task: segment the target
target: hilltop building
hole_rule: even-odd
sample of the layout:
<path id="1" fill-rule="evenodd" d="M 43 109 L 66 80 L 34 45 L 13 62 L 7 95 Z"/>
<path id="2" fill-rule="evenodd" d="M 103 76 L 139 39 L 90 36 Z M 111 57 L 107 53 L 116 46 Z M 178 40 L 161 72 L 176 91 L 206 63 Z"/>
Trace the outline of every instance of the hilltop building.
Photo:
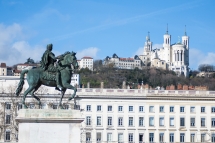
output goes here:
<path id="1" fill-rule="evenodd" d="M 156 67 L 171 70 L 175 71 L 178 75 L 183 75 L 188 76 L 189 72 L 189 37 L 188 37 L 185 29 L 184 37 L 183 35 L 182 37 L 182 41 L 181 43 L 180 38 L 177 43 L 171 44 L 171 36 L 168 32 L 168 27 L 165 35 L 164 33 L 164 40 L 163 47 L 159 49 L 152 49 L 152 41 L 151 43 L 149 33 L 146 37 L 146 41 L 144 45 L 144 50 L 143 55 L 139 55 L 139 56 L 142 61 L 144 66 L 150 65 L 152 67 Z"/>
<path id="2" fill-rule="evenodd" d="M 153 49 L 153 42 L 151 41 L 149 33 L 148 32 L 148 36 L 146 36 L 146 40 L 144 45 L 144 49 L 143 53 L 139 55 L 134 57 L 134 59 L 130 60 L 129 58 L 123 61 L 124 58 L 120 58 L 115 54 L 110 58 L 111 57 L 106 57 L 104 61 L 105 66 L 106 65 L 112 63 L 115 65 L 113 66 L 117 68 L 128 69 L 132 69 L 136 67 L 144 67 L 148 66 L 158 68 L 162 68 L 162 69 L 175 71 L 178 75 L 183 75 L 188 76 L 189 74 L 189 37 L 187 36 L 186 29 L 184 34 L 180 42 L 180 38 L 177 43 L 171 44 L 171 36 L 168 31 L 168 27 L 167 26 L 167 30 L 163 37 L 164 38 L 163 47 L 159 49 Z M 138 64 L 139 62 L 140 60 L 140 65 Z"/>
<path id="3" fill-rule="evenodd" d="M 87 68 L 92 71 L 93 71 L 93 58 L 91 57 L 86 56 L 82 58 L 80 59 L 82 60 L 76 60 L 78 61 L 79 69 L 83 68 Z"/>
<path id="4" fill-rule="evenodd" d="M 116 68 L 124 69 L 128 69 L 141 68 L 141 60 L 137 55 L 133 57 L 135 58 L 121 58 L 119 57 L 115 54 L 113 54 L 112 58 L 108 56 L 105 59 L 103 64 L 107 66 L 110 65 Z"/>

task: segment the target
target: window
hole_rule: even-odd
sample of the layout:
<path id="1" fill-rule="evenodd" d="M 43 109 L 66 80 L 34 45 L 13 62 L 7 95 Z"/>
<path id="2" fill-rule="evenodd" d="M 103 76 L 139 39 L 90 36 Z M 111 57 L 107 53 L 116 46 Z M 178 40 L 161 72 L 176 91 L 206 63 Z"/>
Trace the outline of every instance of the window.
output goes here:
<path id="1" fill-rule="evenodd" d="M 112 133 L 107 133 L 107 141 L 112 141 Z"/>
<path id="2" fill-rule="evenodd" d="M 154 117 L 149 117 L 149 126 L 154 126 Z"/>
<path id="3" fill-rule="evenodd" d="M 97 111 L 101 111 L 101 105 L 97 105 Z"/>
<path id="4" fill-rule="evenodd" d="M 101 132 L 97 132 L 96 135 L 96 139 L 97 143 L 100 143 L 101 139 Z"/>
<path id="5" fill-rule="evenodd" d="M 174 126 L 174 118 L 172 116 L 170 119 L 170 126 Z"/>
<path id="6" fill-rule="evenodd" d="M 86 139 L 87 143 L 89 142 L 87 141 L 91 141 L 91 134 L 92 133 L 88 132 L 86 134 Z"/>
<path id="7" fill-rule="evenodd" d="M 6 124 L 10 124 L 11 122 L 11 115 L 6 115 Z"/>
<path id="8" fill-rule="evenodd" d="M 186 118 L 182 117 L 180 119 L 180 126 L 185 126 L 185 119 Z"/>
<path id="9" fill-rule="evenodd" d="M 190 123 L 191 125 L 189 126 L 195 126 L 195 118 L 190 118 Z"/>
<path id="10" fill-rule="evenodd" d="M 41 109 L 45 109 L 46 105 L 47 104 L 41 104 L 40 107 Z"/>
<path id="11" fill-rule="evenodd" d="M 11 104 L 10 103 L 6 103 L 6 109 L 9 110 L 11 109 Z"/>
<path id="12" fill-rule="evenodd" d="M 201 127 L 205 127 L 205 118 L 201 118 Z"/>
<path id="13" fill-rule="evenodd" d="M 86 119 L 86 125 L 91 125 L 91 116 L 87 116 Z"/>
<path id="14" fill-rule="evenodd" d="M 144 112 L 144 106 L 139 106 L 139 112 Z"/>
<path id="15" fill-rule="evenodd" d="M 97 116 L 97 126 L 101 126 L 101 116 Z"/>
<path id="16" fill-rule="evenodd" d="M 123 143 L 123 133 L 118 133 L 118 143 Z"/>
<path id="17" fill-rule="evenodd" d="M 163 143 L 164 141 L 164 133 L 160 133 L 159 135 L 159 139 L 160 143 Z"/>
<path id="18" fill-rule="evenodd" d="M 65 106 L 66 111 L 67 110 L 69 109 L 69 105 L 67 103 Z"/>
<path id="19" fill-rule="evenodd" d="M 149 142 L 152 143 L 154 142 L 154 133 L 149 133 Z"/>
<path id="20" fill-rule="evenodd" d="M 205 134 L 203 132 L 201 135 L 201 142 L 205 143 L 203 142 L 205 142 Z"/>
<path id="21" fill-rule="evenodd" d="M 20 104 L 22 103 L 18 104 L 17 109 L 18 107 L 18 110 L 22 109 L 22 104 Z"/>
<path id="22" fill-rule="evenodd" d="M 118 106 L 118 111 L 123 111 L 123 106 Z"/>
<path id="23" fill-rule="evenodd" d="M 132 143 L 133 141 L 133 133 L 129 133 L 128 138 L 129 143 L 131 142 Z"/>
<path id="24" fill-rule="evenodd" d="M 180 112 L 184 112 L 184 107 L 180 107 Z"/>
<path id="25" fill-rule="evenodd" d="M 142 143 L 144 140 L 144 135 L 145 134 L 141 133 L 139 135 L 139 143 Z"/>
<path id="26" fill-rule="evenodd" d="M 190 112 L 193 112 L 191 113 L 195 112 L 195 107 L 190 107 Z"/>
<path id="27" fill-rule="evenodd" d="M 201 107 L 201 111 L 202 113 L 205 112 L 205 107 Z"/>
<path id="28" fill-rule="evenodd" d="M 211 136 L 211 142 L 215 142 L 215 135 L 214 132 Z"/>
<path id="29" fill-rule="evenodd" d="M 91 105 L 87 105 L 87 111 L 91 111 Z"/>
<path id="30" fill-rule="evenodd" d="M 6 138 L 5 136 L 6 141 L 10 141 L 10 131 L 6 131 Z"/>
<path id="31" fill-rule="evenodd" d="M 164 112 L 164 106 L 160 106 L 160 112 Z"/>
<path id="32" fill-rule="evenodd" d="M 149 112 L 154 112 L 154 106 L 149 106 Z"/>
<path id="33" fill-rule="evenodd" d="M 129 112 L 133 111 L 133 106 L 129 106 Z"/>
<path id="34" fill-rule="evenodd" d="M 139 126 L 144 126 L 144 117 L 139 117 Z"/>
<path id="35" fill-rule="evenodd" d="M 108 106 L 108 111 L 112 111 L 112 106 Z"/>
<path id="36" fill-rule="evenodd" d="M 119 117 L 118 120 L 118 126 L 123 126 L 123 117 Z"/>
<path id="37" fill-rule="evenodd" d="M 184 138 L 185 134 L 184 133 L 180 133 L 180 142 L 184 142 Z"/>
<path id="38" fill-rule="evenodd" d="M 174 142 L 174 133 L 170 133 L 169 139 L 171 139 L 168 141 L 173 142 Z"/>
<path id="39" fill-rule="evenodd" d="M 215 113 L 215 107 L 211 107 L 211 112 L 214 113 Z"/>
<path id="40" fill-rule="evenodd" d="M 57 109 L 58 106 L 57 104 L 53 104 L 53 109 Z M 33 104 L 31 109 L 33 108 Z M 31 104 L 30 104 L 31 105 Z M 31 106 L 30 107 L 31 107 Z"/>
<path id="41" fill-rule="evenodd" d="M 129 117 L 129 126 L 133 126 L 133 117 Z"/>
<path id="42" fill-rule="evenodd" d="M 211 126 L 214 127 L 215 127 L 215 118 L 211 118 Z"/>
<path id="43" fill-rule="evenodd" d="M 108 126 L 112 126 L 112 117 L 108 117 Z"/>
<path id="44" fill-rule="evenodd" d="M 193 133 L 191 133 L 190 140 L 190 142 L 195 142 L 195 134 Z"/>
<path id="45" fill-rule="evenodd" d="M 174 112 L 174 107 L 172 105 L 170 108 L 170 112 Z"/>
<path id="46" fill-rule="evenodd" d="M 164 117 L 160 117 L 159 120 L 159 124 L 160 126 L 164 126 Z"/>

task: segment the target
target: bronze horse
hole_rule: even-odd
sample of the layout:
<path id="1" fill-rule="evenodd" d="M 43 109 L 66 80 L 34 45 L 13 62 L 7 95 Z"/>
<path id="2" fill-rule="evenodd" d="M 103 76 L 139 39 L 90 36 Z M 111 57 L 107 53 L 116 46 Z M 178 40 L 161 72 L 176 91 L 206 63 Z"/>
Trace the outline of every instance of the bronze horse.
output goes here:
<path id="1" fill-rule="evenodd" d="M 54 80 L 47 80 L 43 78 L 44 73 L 45 71 L 41 68 L 40 67 L 38 68 L 27 70 L 23 70 L 21 73 L 20 77 L 20 81 L 16 90 L 16 96 L 19 96 L 23 88 L 24 82 L 24 76 L 27 72 L 27 81 L 29 85 L 28 89 L 24 92 L 23 97 L 22 103 L 24 107 L 24 108 L 28 108 L 25 103 L 25 99 L 28 94 L 30 93 L 30 95 L 34 97 L 39 103 L 39 105 L 41 105 L 41 101 L 40 100 L 34 93 L 35 92 L 38 90 L 41 85 L 43 85 L 51 87 L 56 87 L 56 81 Z M 78 66 L 77 60 L 75 54 L 77 53 L 71 53 L 69 52 L 61 58 L 58 62 L 59 64 L 57 65 L 61 65 L 60 75 L 61 79 L 61 83 L 63 88 L 61 90 L 61 97 L 59 105 L 60 108 L 63 108 L 62 103 L 62 99 L 67 89 L 71 89 L 75 91 L 74 92 L 68 100 L 72 100 L 75 96 L 77 91 L 77 88 L 70 85 L 72 75 L 72 71 L 71 64 L 72 64 L 75 70 L 76 68 L 77 70 Z"/>

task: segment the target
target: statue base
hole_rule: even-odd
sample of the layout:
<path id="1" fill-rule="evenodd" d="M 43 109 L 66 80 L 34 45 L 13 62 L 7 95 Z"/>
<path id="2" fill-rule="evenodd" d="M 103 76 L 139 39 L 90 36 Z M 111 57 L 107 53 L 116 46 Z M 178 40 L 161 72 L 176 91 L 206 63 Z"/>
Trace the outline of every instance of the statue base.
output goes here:
<path id="1" fill-rule="evenodd" d="M 21 109 L 18 113 L 16 120 L 19 124 L 19 143 L 79 143 L 80 141 L 80 137 L 81 133 L 80 128 L 80 124 L 85 119 L 81 117 L 81 114 L 79 110 L 66 110 L 40 109 Z"/>

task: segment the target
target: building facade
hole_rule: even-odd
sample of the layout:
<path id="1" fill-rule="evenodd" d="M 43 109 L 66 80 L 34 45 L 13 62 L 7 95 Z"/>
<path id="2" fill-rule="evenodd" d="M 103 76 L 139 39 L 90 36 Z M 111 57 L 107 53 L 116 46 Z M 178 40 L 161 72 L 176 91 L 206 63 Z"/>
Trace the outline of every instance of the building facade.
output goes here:
<path id="1" fill-rule="evenodd" d="M 135 58 L 121 58 L 116 55 L 117 54 L 113 54 L 113 56 L 111 57 L 107 56 L 104 60 L 104 63 L 102 63 L 106 66 L 110 66 L 121 69 L 128 69 L 141 68 L 141 62 L 140 58 L 136 55 L 136 56 L 133 57 Z"/>
<path id="2" fill-rule="evenodd" d="M 11 76 L 13 76 L 13 72 L 12 67 L 10 67 L 6 66 L 6 63 L 1 63 L 0 66 L 0 76 L 8 76 L 6 75 Z"/>
<path id="3" fill-rule="evenodd" d="M 83 68 L 87 68 L 92 71 L 93 71 L 93 59 L 94 58 L 90 57 L 84 56 L 86 57 L 81 58 L 81 60 L 78 60 L 79 69 Z"/>
<path id="4" fill-rule="evenodd" d="M 215 97 L 215 91 L 199 91 L 155 90 L 129 89 L 103 89 L 79 88 L 75 100 L 76 105 L 72 101 L 68 103 L 67 99 L 71 94 L 66 95 L 63 101 L 65 108 L 69 110 L 80 109 L 85 119 L 81 126 L 81 142 L 84 143 L 123 143 L 162 142 L 215 142 L 215 107 L 214 103 Z M 8 142 L 16 140 L 17 134 L 14 121 L 18 110 L 22 108 L 21 103 L 21 97 L 12 99 L 9 93 L 1 93 L 0 96 L 1 115 L 5 115 L 1 119 L 3 125 L 0 125 L 2 133 L 1 141 L 6 141 Z M 50 90 L 49 94 L 44 94 L 39 95 L 43 106 L 39 107 L 33 98 L 27 98 L 26 101 L 29 107 L 30 108 L 53 109 L 57 109 L 60 96 L 59 94 L 52 94 Z"/>
<path id="5" fill-rule="evenodd" d="M 96 141 L 107 142 L 126 142 L 138 143 L 147 142 L 215 142 L 215 107 L 213 103 L 215 99 L 215 91 L 169 91 L 147 90 L 136 90 L 114 89 L 79 89 L 79 96 L 76 100 L 83 112 L 86 119 L 83 124 L 84 136 L 82 140 L 96 142 Z"/>

